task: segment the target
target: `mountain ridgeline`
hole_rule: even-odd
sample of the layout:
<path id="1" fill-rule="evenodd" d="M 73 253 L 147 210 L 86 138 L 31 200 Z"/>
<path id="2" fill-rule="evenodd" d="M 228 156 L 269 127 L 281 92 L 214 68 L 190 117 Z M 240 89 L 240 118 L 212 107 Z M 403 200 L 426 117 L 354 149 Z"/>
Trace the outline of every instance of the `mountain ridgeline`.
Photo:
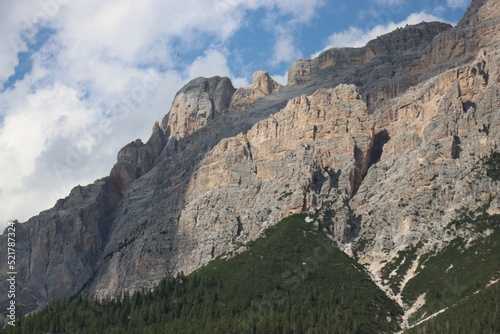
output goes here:
<path id="1" fill-rule="evenodd" d="M 287 86 L 278 85 L 264 70 L 255 73 L 249 86 L 235 89 L 228 77 L 196 78 L 179 90 L 166 117 L 154 124 L 151 137 L 145 144 L 139 139 L 122 148 L 110 175 L 84 187 L 74 187 L 69 196 L 22 224 L 16 224 L 17 305 L 25 313 L 52 306 L 24 319 L 25 326 L 56 332 L 72 332 L 72 326 L 120 332 L 146 328 L 156 333 L 159 327 L 192 334 L 208 329 L 226 332 L 274 332 L 347 333 L 394 332 L 410 328 L 411 333 L 446 331 L 446 322 L 467 312 L 469 304 L 485 299 L 490 307 L 482 322 L 469 322 L 460 328 L 473 332 L 486 323 L 483 333 L 493 332 L 498 311 L 500 192 L 500 4 L 495 0 L 473 0 L 462 20 L 455 27 L 437 22 L 407 26 L 371 41 L 364 48 L 328 49 L 314 59 L 299 59 L 290 67 Z M 297 290 L 290 290 L 279 276 L 288 271 L 304 274 Z M 320 262 L 308 237 L 320 238 L 328 251 Z M 0 281 L 0 307 L 6 309 L 9 282 Z M 97 310 L 103 315 L 94 323 L 85 323 L 85 317 L 74 315 Z M 269 313 L 260 317 L 254 305 L 269 305 Z M 316 260 L 312 273 L 296 268 Z M 243 319 L 252 319 L 250 330 L 237 327 Z M 7 232 L 0 236 L 0 247 L 7 249 Z M 42 326 L 44 316 L 59 322 Z M 2 278 L 9 270 L 3 261 L 0 265 Z M 424 321 L 437 312 L 443 312 L 430 321 Z M 200 319 L 186 326 L 187 319 Z M 73 303 L 63 300 L 76 296 Z"/>

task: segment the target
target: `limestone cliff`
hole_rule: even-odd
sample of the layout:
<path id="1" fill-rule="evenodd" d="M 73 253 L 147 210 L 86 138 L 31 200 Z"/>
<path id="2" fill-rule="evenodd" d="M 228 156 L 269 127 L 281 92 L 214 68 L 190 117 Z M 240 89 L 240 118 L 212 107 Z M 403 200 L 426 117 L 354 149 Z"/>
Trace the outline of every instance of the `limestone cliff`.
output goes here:
<path id="1" fill-rule="evenodd" d="M 80 291 L 103 298 L 120 296 L 123 292 L 153 286 L 166 275 L 193 271 L 217 256 L 239 248 L 284 217 L 297 212 L 310 212 L 317 220 L 328 216 L 331 221 L 324 230 L 340 248 L 368 267 L 375 280 L 384 288 L 380 269 L 401 250 L 418 245 L 420 254 L 444 246 L 458 231 L 444 233 L 444 228 L 463 206 L 476 207 L 489 201 L 489 212 L 500 212 L 498 193 L 499 183 L 473 173 L 482 158 L 492 150 L 499 150 L 500 43 L 498 33 L 499 6 L 497 1 L 474 0 L 463 20 L 455 27 L 440 23 L 425 23 L 401 29 L 372 41 L 364 48 L 327 50 L 314 60 L 299 60 L 290 67 L 288 85 L 282 88 L 264 72 L 257 72 L 249 86 L 235 90 L 228 78 L 195 78 L 177 93 L 168 116 L 154 125 L 151 137 L 145 144 L 138 140 L 127 145 L 118 153 L 118 159 L 109 176 L 85 187 L 77 187 L 53 208 L 17 226 L 19 302 L 29 311 L 44 305 L 53 298 L 70 296 Z M 5 297 L 6 281 L 0 284 L 0 299 Z M 0 246 L 5 248 L 6 234 L 0 236 Z M 0 263 L 0 275 L 7 271 L 4 263 Z"/>
<path id="2" fill-rule="evenodd" d="M 162 126 L 167 133 L 172 137 L 178 139 L 183 138 L 202 127 L 215 118 L 227 111 L 234 91 L 232 84 L 228 78 L 213 77 L 209 79 L 203 78 L 198 78 L 190 82 L 186 85 L 176 94 L 168 119 L 162 122 Z"/>
<path id="3" fill-rule="evenodd" d="M 481 49 L 499 42 L 500 8 L 500 4 L 496 1 L 474 0 L 462 19 L 454 29 L 447 30 L 438 35 L 424 50 L 418 62 L 411 65 L 411 73 L 417 73 L 426 79 L 431 77 L 447 69 L 462 65 L 473 60 Z"/>
<path id="4" fill-rule="evenodd" d="M 371 41 L 364 48 L 356 48 L 330 49 L 323 52 L 315 59 L 302 59 L 295 62 L 288 71 L 288 85 L 301 84 L 307 84 L 321 87 L 326 77 L 336 75 L 340 83 L 352 83 L 359 87 L 363 98 L 370 107 L 375 105 L 381 101 L 389 99 L 398 95 L 417 83 L 424 70 L 417 71 L 413 70 L 415 63 L 419 61 L 422 51 L 426 49 L 432 41 L 442 33 L 452 28 L 449 24 L 435 22 L 431 23 L 424 23 L 399 29 L 387 35 L 381 36 Z"/>
<path id="5" fill-rule="evenodd" d="M 245 109 L 247 107 L 256 100 L 267 95 L 279 92 L 282 86 L 272 79 L 267 72 L 263 71 L 255 72 L 252 78 L 252 82 L 249 86 L 238 88 L 232 98 L 231 104 L 229 109 L 233 111 Z"/>

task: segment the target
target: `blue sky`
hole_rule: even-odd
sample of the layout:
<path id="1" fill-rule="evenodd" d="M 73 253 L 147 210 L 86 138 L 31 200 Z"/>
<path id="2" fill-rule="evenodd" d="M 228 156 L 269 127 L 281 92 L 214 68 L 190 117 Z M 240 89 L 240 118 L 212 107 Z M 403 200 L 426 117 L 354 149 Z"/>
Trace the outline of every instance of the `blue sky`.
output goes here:
<path id="1" fill-rule="evenodd" d="M 438 20 L 454 24 L 460 20 L 470 0 L 355 0 L 347 1 L 307 0 L 194 0 L 172 1 L 148 0 L 139 1 L 125 0 L 1 0 L 0 5 L 0 143 L 0 229 L 11 219 L 25 220 L 43 210 L 51 207 L 58 198 L 66 197 L 73 186 L 87 184 L 109 173 L 119 149 L 136 138 L 148 139 L 153 123 L 168 112 L 175 93 L 189 80 L 198 76 L 229 76 L 236 87 L 247 85 L 256 70 L 266 70 L 282 84 L 286 84 L 287 69 L 297 58 L 310 57 L 329 47 L 361 46 L 371 39 L 407 24 Z"/>

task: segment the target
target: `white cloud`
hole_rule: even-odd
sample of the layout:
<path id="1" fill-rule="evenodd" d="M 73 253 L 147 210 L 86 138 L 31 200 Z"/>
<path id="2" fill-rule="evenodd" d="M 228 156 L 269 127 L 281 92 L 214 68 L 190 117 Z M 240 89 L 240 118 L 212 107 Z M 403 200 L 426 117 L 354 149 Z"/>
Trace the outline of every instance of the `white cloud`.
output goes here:
<path id="1" fill-rule="evenodd" d="M 23 221 L 42 210 L 51 207 L 57 199 L 67 196 L 71 188 L 78 184 L 84 185 L 108 174 L 118 151 L 123 145 L 138 137 L 145 139 L 149 137 L 153 122 L 165 115 L 176 91 L 181 87 L 186 79 L 175 72 L 168 72 L 161 76 L 144 73 L 143 78 L 124 92 L 120 98 L 108 104 L 113 108 L 120 103 L 120 113 L 103 116 L 103 110 L 96 106 L 100 103 L 82 99 L 80 92 L 57 82 L 53 87 L 41 88 L 28 95 L 29 86 L 24 83 L 4 96 L 9 102 L 10 114 L 5 118 L 0 131 L 0 144 L 3 148 L 0 152 L 0 167 L 2 171 L 0 178 L 0 201 L 6 205 L 0 206 L 0 215 L 3 224 L 10 219 L 19 219 Z M 23 88 L 27 97 L 24 103 L 16 95 L 22 95 Z"/>
<path id="2" fill-rule="evenodd" d="M 26 96 L 24 101 L 16 101 L 20 104 L 12 106 L 12 112 L 5 118 L 4 123 L 0 131 L 0 145 L 3 149 L 0 153 L 0 167 L 3 172 L 0 176 L 0 182 L 3 190 L 15 190 L 21 186 L 23 178 L 32 174 L 35 170 L 36 159 L 45 151 L 52 141 L 60 137 L 67 137 L 76 131 L 80 131 L 90 124 L 93 116 L 80 101 L 76 91 L 68 87 L 57 84 L 53 87 L 39 90 Z"/>
<path id="3" fill-rule="evenodd" d="M 237 88 L 243 87 L 249 85 L 250 83 L 248 79 L 246 78 L 232 78 L 231 81 L 234 87 Z"/>
<path id="4" fill-rule="evenodd" d="M 448 9 L 444 6 L 440 5 L 438 5 L 434 8 L 433 12 L 439 15 L 441 15 L 445 13 Z"/>
<path id="5" fill-rule="evenodd" d="M 236 78 L 232 75 L 227 63 L 227 57 L 221 52 L 217 50 L 210 49 L 210 50 L 205 51 L 204 55 L 196 58 L 193 63 L 189 66 L 187 70 L 187 74 L 189 78 L 203 77 L 222 76 L 220 77 L 226 76 L 232 78 L 232 82 L 235 87 L 239 87 L 248 85 L 248 80 L 244 78 Z"/>
<path id="6" fill-rule="evenodd" d="M 292 36 L 285 35 L 283 36 L 279 36 L 274 46 L 274 52 L 272 57 L 270 61 L 271 65 L 276 65 L 282 62 L 291 62 L 302 56 L 301 52 L 295 47 Z"/>
<path id="7" fill-rule="evenodd" d="M 466 8 L 469 6 L 470 2 L 470 0 L 446 0 L 448 7 L 456 9 L 457 8 Z"/>
<path id="8" fill-rule="evenodd" d="M 237 3 L 241 4 L 246 3 L 247 8 L 254 8 L 257 4 L 271 9 L 265 16 L 260 23 L 267 31 L 275 37 L 275 43 L 273 47 L 273 53 L 268 63 L 272 66 L 277 66 L 283 63 L 289 63 L 303 56 L 294 42 L 292 33 L 299 26 L 311 22 L 317 14 L 317 10 L 326 3 L 324 0 L 312 0 L 308 1 L 298 0 L 286 0 L 262 1 L 256 0 L 252 1 L 224 0 L 222 1 L 228 1 L 234 5 Z M 291 16 L 290 18 L 284 21 L 278 18 L 284 14 Z M 278 12 L 271 10 L 278 8 Z"/>
<path id="9" fill-rule="evenodd" d="M 313 19 L 316 14 L 316 10 L 324 4 L 324 0 L 311 0 L 307 1 L 299 0 L 275 0 L 276 6 L 286 13 L 291 14 L 293 17 L 292 22 L 302 22 L 300 23 L 308 22 Z"/>
<path id="10" fill-rule="evenodd" d="M 325 0 L 311 0 L 307 1 L 299 0 L 218 0 L 215 4 L 215 8 L 221 13 L 225 14 L 232 13 L 237 9 L 251 10 L 255 10 L 261 7 L 268 9 L 278 9 L 281 15 L 288 15 L 292 17 L 291 20 L 295 22 L 309 22 L 315 15 L 318 8 L 322 6 Z"/>
<path id="11" fill-rule="evenodd" d="M 380 36 L 388 33 L 398 28 L 416 24 L 423 22 L 439 21 L 444 22 L 445 20 L 434 15 L 423 12 L 419 12 L 417 13 L 413 13 L 405 20 L 397 23 L 391 22 L 385 25 L 377 25 L 368 30 L 352 26 L 348 29 L 344 31 L 332 34 L 327 41 L 327 46 L 321 51 L 335 47 L 360 47 L 366 45 L 366 43 Z M 315 57 L 321 52 L 317 52 L 311 57 Z"/>
<path id="12" fill-rule="evenodd" d="M 273 79 L 277 82 L 282 85 L 286 85 L 288 80 L 288 71 L 281 75 L 277 74 L 275 74 L 271 75 Z"/>
<path id="13" fill-rule="evenodd" d="M 20 85 L 16 92 L 11 91 L 6 97 L 9 101 L 10 113 L 5 118 L 0 131 L 0 168 L 1 172 L 0 177 L 0 199 L 3 204 L 0 208 L 1 226 L 10 219 L 27 219 L 31 215 L 54 204 L 56 199 L 65 195 L 70 188 L 68 184 L 62 191 L 58 180 L 50 170 L 42 167 L 51 161 L 50 152 L 51 148 L 58 143 L 69 143 L 75 139 L 74 135 L 95 124 L 94 120 L 95 116 L 80 100 L 78 92 L 71 88 L 56 82 L 52 87 L 43 88 L 31 93 L 26 85 Z M 16 94 L 23 95 L 25 98 L 16 98 Z"/>
<path id="14" fill-rule="evenodd" d="M 201 76 L 205 77 L 209 77 L 217 75 L 222 76 L 230 76 L 230 71 L 227 65 L 227 60 L 225 56 L 219 51 L 215 50 L 209 50 L 205 51 L 204 55 L 197 57 L 187 70 L 188 76 L 191 78 L 195 78 Z"/>
<path id="15" fill-rule="evenodd" d="M 27 25 L 25 18 L 27 14 L 23 12 L 23 8 L 18 2 L 10 1 L 11 2 L 2 3 L 2 11 L 0 11 L 0 31 L 2 31 L 2 38 L 0 38 L 0 55 L 2 56 L 2 60 L 0 63 L 0 86 L 9 77 L 14 74 L 14 69 L 18 62 L 18 52 L 27 50 L 27 46 L 21 35 L 22 28 Z M 19 16 L 23 18 L 22 20 L 18 20 Z"/>

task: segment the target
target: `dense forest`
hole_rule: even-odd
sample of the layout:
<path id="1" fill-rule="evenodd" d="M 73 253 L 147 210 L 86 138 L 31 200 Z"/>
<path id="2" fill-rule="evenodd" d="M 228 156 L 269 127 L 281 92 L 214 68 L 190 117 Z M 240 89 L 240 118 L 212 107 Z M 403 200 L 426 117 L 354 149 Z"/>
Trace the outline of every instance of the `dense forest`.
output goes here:
<path id="1" fill-rule="evenodd" d="M 473 333 L 488 334 L 495 334 L 500 333 L 500 288 L 498 284 L 495 284 L 467 298 L 455 305 L 449 308 L 444 312 L 429 320 L 407 331 L 408 334 L 447 334 L 451 333 L 456 334 L 469 334 Z"/>

